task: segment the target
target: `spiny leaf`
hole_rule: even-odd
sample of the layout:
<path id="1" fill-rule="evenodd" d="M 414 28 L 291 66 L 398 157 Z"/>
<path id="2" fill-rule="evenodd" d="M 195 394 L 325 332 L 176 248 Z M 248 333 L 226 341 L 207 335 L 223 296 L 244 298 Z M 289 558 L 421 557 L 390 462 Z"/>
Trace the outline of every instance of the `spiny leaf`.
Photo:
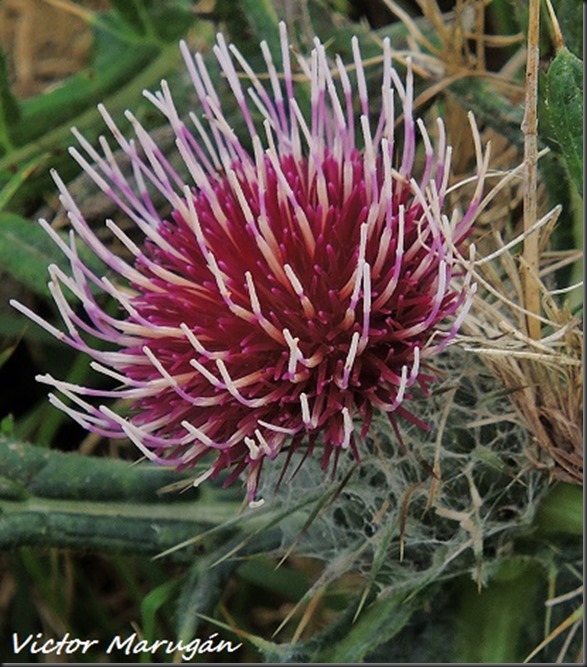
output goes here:
<path id="1" fill-rule="evenodd" d="M 178 600 L 177 613 L 177 637 L 186 642 L 191 641 L 195 636 L 198 628 L 199 618 L 206 614 L 211 614 L 224 592 L 226 583 L 234 571 L 240 564 L 240 560 L 224 557 L 235 551 L 235 545 L 239 545 L 242 554 L 247 555 L 265 553 L 279 545 L 282 536 L 276 531 L 262 534 L 243 548 L 240 544 L 240 536 L 224 535 L 225 541 L 220 547 L 206 556 L 200 558 L 194 562 L 189 577 L 182 590 Z"/>
<path id="2" fill-rule="evenodd" d="M 368 580 L 360 600 L 354 621 L 358 617 L 361 612 L 370 592 L 374 587 L 380 570 L 388 556 L 389 551 L 389 547 L 393 538 L 397 536 L 399 532 L 397 519 L 394 515 L 393 520 L 390 519 L 388 524 L 381 529 L 377 535 L 378 542 Z"/>
<path id="3" fill-rule="evenodd" d="M 583 62 L 569 51 L 565 46 L 559 50 L 550 66 L 547 75 L 547 102 L 550 120 L 555 136 L 567 165 L 569 173 L 579 192 L 582 192 L 583 178 Z"/>
<path id="4" fill-rule="evenodd" d="M 238 510 L 233 503 L 218 502 L 215 497 L 208 500 L 186 496 L 162 499 L 158 492 L 163 485 L 184 476 L 168 469 L 146 465 L 131 466 L 128 462 L 54 451 L 20 442 L 0 436 L 0 458 L 4 478 L 12 483 L 9 487 L 0 483 L 0 549 L 27 545 L 91 549 L 98 551 L 141 553 L 152 556 L 214 523 L 223 523 Z M 173 557 L 180 560 L 191 561 L 194 557 L 190 549 Z"/>
<path id="5" fill-rule="evenodd" d="M 198 614 L 202 619 L 221 628 L 234 633 L 238 636 L 248 640 L 258 649 L 263 652 L 274 652 L 280 649 L 279 645 L 277 645 L 258 636 L 240 629 L 231 626 L 223 622 L 205 615 L 203 614 Z"/>
<path id="6" fill-rule="evenodd" d="M 333 663 L 361 662 L 374 650 L 379 646 L 392 638 L 405 627 L 412 615 L 421 604 L 420 600 L 414 597 L 408 603 L 405 598 L 405 591 L 393 593 L 387 598 L 377 600 L 359 616 L 356 622 L 350 626 L 344 636 L 337 642 L 323 647 L 317 655 L 312 657 L 313 661 Z"/>

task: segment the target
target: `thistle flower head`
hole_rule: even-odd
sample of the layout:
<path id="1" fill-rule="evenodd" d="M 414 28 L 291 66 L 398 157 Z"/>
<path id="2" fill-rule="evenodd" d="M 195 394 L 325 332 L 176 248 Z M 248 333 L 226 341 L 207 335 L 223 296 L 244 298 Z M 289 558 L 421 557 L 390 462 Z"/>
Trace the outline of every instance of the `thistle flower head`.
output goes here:
<path id="1" fill-rule="evenodd" d="M 353 61 L 348 68 L 338 57 L 332 65 L 318 38 L 309 58 L 297 57 L 296 77 L 285 29 L 282 24 L 280 74 L 266 45 L 262 44 L 270 84 L 266 88 L 237 49 L 219 36 L 213 51 L 246 125 L 246 139 L 238 137 L 228 121 L 201 54 L 194 57 L 181 45 L 197 99 L 197 108 L 187 120 L 180 117 L 165 81 L 157 94 L 145 93 L 171 124 L 189 179 L 182 179 L 152 138 L 129 112 L 136 138 L 128 141 L 102 106 L 100 112 L 131 167 L 127 174 L 103 137 L 98 152 L 76 131 L 82 151 L 71 149 L 73 156 L 145 239 L 138 243 L 110 219 L 104 224 L 129 251 L 130 261 L 114 253 L 89 225 L 62 181 L 55 177 L 74 232 L 69 246 L 46 222 L 40 221 L 71 262 L 71 275 L 51 266 L 50 288 L 65 326 L 60 330 L 20 304 L 14 305 L 65 343 L 91 357 L 93 369 L 116 380 L 116 389 L 92 389 L 45 376 L 40 378 L 69 399 L 67 404 L 55 395 L 50 400 L 85 428 L 109 438 L 129 437 L 151 461 L 189 469 L 208 454 L 216 455 L 201 480 L 229 470 L 228 484 L 245 471 L 249 499 L 253 499 L 263 461 L 300 448 L 319 456 L 325 470 L 347 449 L 359 458 L 358 421 L 364 437 L 374 410 L 418 421 L 405 406 L 416 384 L 425 391 L 432 379 L 425 362 L 453 340 L 475 291 L 458 261 L 479 204 L 485 166 L 479 145 L 478 188 L 465 212 L 444 213 L 452 155 L 439 120 L 433 142 L 424 124 L 413 116 L 413 80 L 410 65 L 404 81 L 393 68 L 389 42 L 383 44 L 380 111 L 373 115 L 358 41 L 353 40 Z M 75 245 L 81 240 L 109 269 L 107 277 L 95 274 L 80 258 Z M 163 218 L 152 201 L 154 190 L 165 196 L 173 212 Z M 102 399 L 125 399 L 124 415 L 101 403 Z M 118 314 L 105 307 L 104 293 L 117 302 Z M 80 301 L 76 309 L 65 299 L 64 288 Z M 415 168 L 417 144 L 424 146 L 420 168 Z M 106 342 L 98 349 L 89 345 L 90 336 Z"/>

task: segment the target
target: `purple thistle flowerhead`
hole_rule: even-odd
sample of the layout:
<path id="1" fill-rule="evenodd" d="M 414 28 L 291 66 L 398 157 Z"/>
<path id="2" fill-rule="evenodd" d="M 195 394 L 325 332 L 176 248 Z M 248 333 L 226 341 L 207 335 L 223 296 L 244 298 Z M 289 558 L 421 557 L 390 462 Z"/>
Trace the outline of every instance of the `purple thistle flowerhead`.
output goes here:
<path id="1" fill-rule="evenodd" d="M 439 120 L 434 144 L 422 122 L 413 118 L 413 79 L 410 65 L 404 83 L 392 65 L 390 44 L 384 41 L 381 110 L 373 119 L 358 41 L 353 39 L 353 62 L 348 69 L 338 57 L 332 67 L 318 38 L 309 58 L 297 57 L 300 75 L 294 77 L 285 25 L 281 25 L 282 74 L 278 74 L 267 46 L 262 44 L 270 86 L 266 89 L 237 49 L 219 36 L 213 52 L 235 98 L 249 135 L 246 149 L 229 124 L 201 55 L 182 49 L 199 105 L 185 122 L 179 116 L 165 81 L 159 93 L 145 95 L 168 119 L 191 180 L 184 182 L 148 133 L 129 112 L 137 138 L 127 141 L 103 107 L 100 112 L 132 168 L 126 176 L 103 137 L 101 154 L 74 130 L 86 157 L 73 148 L 70 153 L 145 238 L 139 245 L 110 219 L 105 226 L 130 251 L 131 262 L 113 253 L 89 226 L 63 182 L 54 176 L 74 231 L 68 246 L 45 221 L 40 221 L 71 262 L 71 276 L 52 265 L 49 285 L 65 326 L 59 330 L 22 305 L 14 306 L 73 348 L 91 356 L 93 369 L 118 381 L 115 390 L 90 389 L 46 376 L 39 378 L 69 398 L 68 405 L 52 394 L 50 400 L 88 430 L 112 438 L 128 437 L 152 461 L 186 470 L 211 453 L 216 457 L 196 483 L 228 470 L 227 485 L 245 471 L 249 501 L 254 499 L 262 463 L 286 450 L 318 451 L 325 470 L 347 449 L 360 458 L 354 423 L 359 420 L 364 438 L 374 409 L 388 414 L 394 426 L 397 415 L 423 424 L 404 407 L 415 384 L 425 391 L 432 379 L 425 362 L 454 339 L 475 291 L 460 257 L 479 204 L 487 162 L 474 131 L 479 165 L 476 190 L 465 212 L 443 213 L 452 156 Z M 98 276 L 81 261 L 75 246 L 80 239 L 110 270 L 109 276 Z M 166 197 L 173 212 L 163 220 L 152 201 L 153 188 Z M 125 416 L 100 403 L 102 399 L 123 399 L 128 406 Z M 118 315 L 113 317 L 96 294 L 101 291 L 118 302 Z M 298 85 L 310 91 L 309 111 L 303 111 L 295 96 Z M 419 140 L 425 149 L 418 178 L 413 172 Z M 75 310 L 65 298 L 63 287 L 76 296 L 82 307 Z M 88 335 L 106 342 L 108 350 L 90 348 Z M 394 127 L 402 115 L 403 132 L 400 142 Z"/>

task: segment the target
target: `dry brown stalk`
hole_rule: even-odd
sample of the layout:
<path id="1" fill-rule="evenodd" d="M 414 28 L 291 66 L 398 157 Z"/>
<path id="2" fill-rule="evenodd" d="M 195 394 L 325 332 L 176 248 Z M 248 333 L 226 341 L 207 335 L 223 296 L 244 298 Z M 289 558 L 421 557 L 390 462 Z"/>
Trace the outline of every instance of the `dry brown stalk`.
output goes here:
<path id="1" fill-rule="evenodd" d="M 537 203 L 536 199 L 537 183 L 537 162 L 538 158 L 537 137 L 537 99 L 539 52 L 539 36 L 540 0 L 530 0 L 528 32 L 526 78 L 525 111 L 522 127 L 524 138 L 524 231 L 530 230 L 537 219 Z M 540 294 L 536 276 L 539 262 L 539 234 L 535 233 L 525 237 L 523 250 L 524 264 L 523 271 L 526 309 L 533 314 L 540 314 Z M 532 339 L 540 339 L 540 321 L 530 314 L 527 319 L 527 332 Z"/>
<path id="2" fill-rule="evenodd" d="M 508 392 L 519 419 L 533 436 L 536 447 L 527 454 L 538 468 L 543 469 L 553 478 L 581 484 L 583 480 L 583 440 L 582 433 L 583 411 L 583 367 L 582 358 L 583 338 L 580 319 L 573 316 L 566 305 L 561 306 L 539 277 L 537 272 L 533 274 L 538 286 L 544 313 L 539 316 L 544 332 L 540 339 L 534 339 L 526 333 L 524 323 L 528 313 L 523 304 L 524 289 L 519 274 L 519 268 L 505 243 L 496 235 L 495 245 L 503 251 L 496 251 L 491 261 L 486 262 L 483 258 L 468 264 L 481 290 L 470 318 L 463 325 L 468 336 L 464 338 L 465 348 L 480 355 L 490 370 L 500 381 Z M 543 239 L 548 236 L 550 219 L 546 216 L 542 219 Z M 545 265 L 542 272 L 548 277 L 550 267 Z M 555 220 L 557 213 L 556 208 L 549 216 Z M 536 237 L 536 229 L 527 231 Z"/>

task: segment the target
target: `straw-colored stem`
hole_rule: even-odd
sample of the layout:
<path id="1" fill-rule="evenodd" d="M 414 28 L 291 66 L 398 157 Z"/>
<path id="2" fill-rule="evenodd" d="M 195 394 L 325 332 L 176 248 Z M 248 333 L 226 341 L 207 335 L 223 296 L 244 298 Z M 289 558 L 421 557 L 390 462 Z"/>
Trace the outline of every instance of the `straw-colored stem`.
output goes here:
<path id="1" fill-rule="evenodd" d="M 546 0 L 546 5 L 548 13 L 552 27 L 552 32 L 556 50 L 558 52 L 564 45 L 564 39 L 556 14 L 552 5 L 551 0 Z"/>
<path id="2" fill-rule="evenodd" d="M 539 26 L 540 0 L 529 0 L 529 20 L 526 77 L 525 113 L 522 125 L 524 136 L 524 231 L 529 232 L 537 218 L 537 203 L 536 199 L 537 181 L 537 97 L 539 50 Z M 531 314 L 527 317 L 527 328 L 529 336 L 534 339 L 540 339 L 540 320 L 532 314 L 540 315 L 540 292 L 538 282 L 539 254 L 539 235 L 537 230 L 524 238 L 523 256 L 525 260 L 522 267 L 524 279 L 525 308 Z"/>

